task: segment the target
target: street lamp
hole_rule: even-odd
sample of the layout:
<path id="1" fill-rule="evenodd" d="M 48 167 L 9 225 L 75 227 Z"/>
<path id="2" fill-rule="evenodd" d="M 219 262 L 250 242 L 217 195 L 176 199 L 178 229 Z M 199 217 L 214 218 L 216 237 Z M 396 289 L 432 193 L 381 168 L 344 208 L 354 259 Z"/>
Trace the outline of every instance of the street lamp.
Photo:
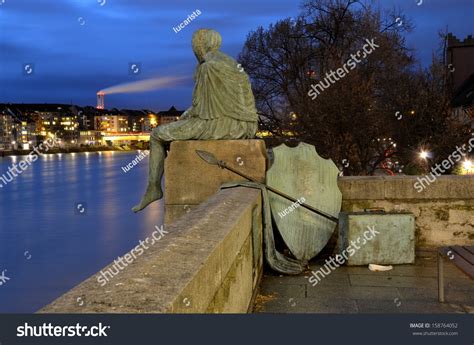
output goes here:
<path id="1" fill-rule="evenodd" d="M 429 152 L 428 152 L 424 150 L 422 150 L 419 154 L 420 158 L 421 158 L 425 160 L 429 157 Z"/>
<path id="2" fill-rule="evenodd" d="M 425 150 L 426 149 L 421 149 L 421 150 L 418 155 L 421 161 L 420 164 L 421 168 L 426 172 L 430 171 L 429 170 L 429 163 L 428 158 L 432 157 L 430 152 Z"/>
<path id="3" fill-rule="evenodd" d="M 463 163 L 463 169 L 464 169 L 466 173 L 468 173 L 472 172 L 473 168 L 473 162 L 470 160 L 466 159 Z"/>

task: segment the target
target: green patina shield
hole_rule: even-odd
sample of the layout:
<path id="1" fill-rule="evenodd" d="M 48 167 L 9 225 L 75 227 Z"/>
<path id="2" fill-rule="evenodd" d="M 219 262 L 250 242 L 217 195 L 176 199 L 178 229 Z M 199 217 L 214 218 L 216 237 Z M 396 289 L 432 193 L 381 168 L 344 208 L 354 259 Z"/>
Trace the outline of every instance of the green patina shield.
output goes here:
<path id="1" fill-rule="evenodd" d="M 342 195 L 337 185 L 338 169 L 332 160 L 323 159 L 318 155 L 314 146 L 301 142 L 297 147 L 291 148 L 283 144 L 273 149 L 274 162 L 267 174 L 267 184 L 305 203 L 329 214 L 338 217 L 342 202 Z M 294 256 L 300 260 L 309 260 L 319 253 L 325 246 L 334 232 L 336 223 L 323 217 L 280 196 L 270 192 L 270 201 L 273 218 L 286 244 Z"/>

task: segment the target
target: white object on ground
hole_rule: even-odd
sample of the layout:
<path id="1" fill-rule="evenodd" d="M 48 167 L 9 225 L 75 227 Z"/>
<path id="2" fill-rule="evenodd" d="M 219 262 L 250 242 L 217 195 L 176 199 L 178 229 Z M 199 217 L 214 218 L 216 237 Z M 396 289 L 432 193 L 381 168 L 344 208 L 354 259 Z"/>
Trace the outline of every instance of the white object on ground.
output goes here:
<path id="1" fill-rule="evenodd" d="M 393 266 L 389 265 L 390 266 L 386 266 L 374 264 L 369 264 L 369 270 L 376 272 L 377 271 L 388 271 L 393 269 Z"/>

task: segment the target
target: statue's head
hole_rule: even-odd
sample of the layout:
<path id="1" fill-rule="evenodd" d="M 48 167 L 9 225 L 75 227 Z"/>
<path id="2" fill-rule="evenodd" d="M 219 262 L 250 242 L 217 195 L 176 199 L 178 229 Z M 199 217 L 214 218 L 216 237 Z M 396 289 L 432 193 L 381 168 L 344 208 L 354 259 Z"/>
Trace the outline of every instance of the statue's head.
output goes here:
<path id="1" fill-rule="evenodd" d="M 211 29 L 201 29 L 196 31 L 193 35 L 192 41 L 192 45 L 194 53 L 197 59 L 200 63 L 204 62 L 204 57 L 208 52 L 217 51 L 220 47 L 222 42 L 222 38 L 220 34 L 216 31 Z"/>

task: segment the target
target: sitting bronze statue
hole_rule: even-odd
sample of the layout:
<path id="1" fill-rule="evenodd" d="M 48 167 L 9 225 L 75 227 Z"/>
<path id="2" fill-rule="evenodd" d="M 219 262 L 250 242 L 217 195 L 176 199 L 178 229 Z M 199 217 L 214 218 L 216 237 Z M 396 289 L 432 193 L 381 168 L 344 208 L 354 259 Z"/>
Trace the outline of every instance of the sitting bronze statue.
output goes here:
<path id="1" fill-rule="evenodd" d="M 164 169 L 165 150 L 164 143 L 180 140 L 212 140 L 251 139 L 255 136 L 258 125 L 258 116 L 256 111 L 255 102 L 248 76 L 237 62 L 229 56 L 219 51 L 222 39 L 219 33 L 213 30 L 202 29 L 195 32 L 192 39 L 192 47 L 198 62 L 194 77 L 195 83 L 192 100 L 192 105 L 181 117 L 179 121 L 173 123 L 157 126 L 152 132 L 150 138 L 149 178 L 147 189 L 140 203 L 131 209 L 135 212 L 141 211 L 151 203 L 162 198 L 161 180 Z"/>

